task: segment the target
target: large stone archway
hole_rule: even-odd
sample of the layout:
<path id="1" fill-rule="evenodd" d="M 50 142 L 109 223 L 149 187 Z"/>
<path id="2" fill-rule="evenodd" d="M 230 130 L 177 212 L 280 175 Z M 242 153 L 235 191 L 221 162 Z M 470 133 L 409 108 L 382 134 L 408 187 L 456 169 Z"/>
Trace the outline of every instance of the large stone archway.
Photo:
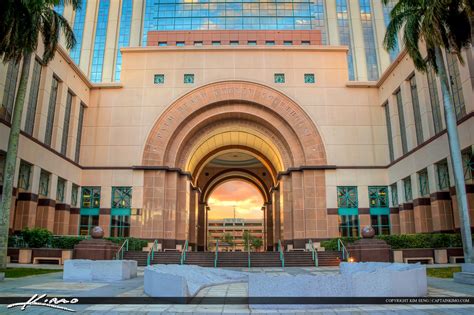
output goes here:
<path id="1" fill-rule="evenodd" d="M 326 156 L 322 139 L 316 127 L 310 118 L 298 104 L 280 92 L 258 83 L 236 81 L 228 81 L 210 84 L 196 89 L 176 100 L 157 120 L 150 132 L 143 151 L 144 178 L 143 213 L 132 224 L 132 234 L 140 237 L 161 240 L 165 248 L 172 248 L 188 239 L 193 248 L 204 249 L 206 241 L 202 231 L 206 221 L 206 195 L 216 182 L 239 176 L 253 182 L 265 191 L 265 224 L 267 231 L 266 244 L 270 251 L 279 240 L 300 248 L 307 240 L 327 237 L 327 226 L 325 196 L 325 179 L 323 167 L 326 163 Z M 260 163 L 254 174 L 231 168 L 215 176 L 209 163 L 218 156 L 229 152 L 242 152 L 255 158 Z"/>

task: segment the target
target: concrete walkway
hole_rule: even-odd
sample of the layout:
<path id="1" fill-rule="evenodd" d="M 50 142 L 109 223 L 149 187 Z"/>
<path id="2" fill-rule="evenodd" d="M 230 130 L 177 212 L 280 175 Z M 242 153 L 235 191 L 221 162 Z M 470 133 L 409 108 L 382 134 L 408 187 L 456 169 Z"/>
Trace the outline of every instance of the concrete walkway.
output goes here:
<path id="1" fill-rule="evenodd" d="M 119 313 L 128 314 L 162 314 L 179 313 L 224 314 L 275 313 L 294 314 L 311 313 L 336 314 L 340 313 L 371 314 L 399 313 L 420 314 L 474 314 L 474 305 L 374 305 L 328 306 L 318 305 L 309 311 L 297 311 L 280 308 L 270 310 L 254 311 L 250 310 L 248 305 L 197 305 L 77 305 L 69 306 L 81 314 L 115 314 Z M 15 296 L 24 296 L 29 298 L 34 294 L 48 294 L 52 296 L 79 297 L 142 297 L 146 296 L 143 291 L 143 267 L 139 267 L 138 278 L 124 281 L 111 283 L 91 282 L 63 282 L 62 272 L 14 279 L 7 279 L 0 284 L 0 296 L 4 297 Z M 442 279 L 428 278 L 429 288 L 429 296 L 442 297 L 453 297 L 474 296 L 474 286 L 455 283 L 450 279 Z M 247 283 L 237 283 L 204 288 L 197 294 L 201 297 L 246 297 L 248 290 Z M 237 270 L 254 272 L 299 274 L 316 274 L 337 272 L 338 268 L 330 267 L 318 268 L 309 267 L 305 268 L 244 268 L 231 268 Z M 18 309 L 8 310 L 5 305 L 0 305 L 0 314 L 65 314 L 61 311 L 55 311 L 49 308 L 31 307 L 22 312 Z"/>

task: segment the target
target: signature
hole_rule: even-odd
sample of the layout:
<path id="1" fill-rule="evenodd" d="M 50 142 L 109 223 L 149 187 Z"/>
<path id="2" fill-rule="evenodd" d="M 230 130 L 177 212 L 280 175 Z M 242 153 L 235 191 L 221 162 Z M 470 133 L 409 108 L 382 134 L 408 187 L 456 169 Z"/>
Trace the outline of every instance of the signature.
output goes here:
<path id="1" fill-rule="evenodd" d="M 24 311 L 27 307 L 32 306 L 38 306 L 47 307 L 55 309 L 60 310 L 71 312 L 76 312 L 75 310 L 59 305 L 60 304 L 76 304 L 79 300 L 76 298 L 72 298 L 70 301 L 65 298 L 54 298 L 48 299 L 46 294 L 38 295 L 40 294 L 35 294 L 27 301 L 18 303 L 10 304 L 6 307 L 8 308 L 21 307 L 21 311 Z"/>

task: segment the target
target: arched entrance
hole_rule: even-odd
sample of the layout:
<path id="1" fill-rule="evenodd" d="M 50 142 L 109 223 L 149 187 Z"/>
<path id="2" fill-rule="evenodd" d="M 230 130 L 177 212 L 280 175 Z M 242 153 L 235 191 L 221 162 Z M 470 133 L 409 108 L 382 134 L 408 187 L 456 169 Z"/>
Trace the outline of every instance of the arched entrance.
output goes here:
<path id="1" fill-rule="evenodd" d="M 141 237 L 162 240 L 164 248 L 172 248 L 186 240 L 196 249 L 205 249 L 206 197 L 215 185 L 230 178 L 239 177 L 252 182 L 259 187 L 266 198 L 265 206 L 266 248 L 271 251 L 279 240 L 297 247 L 304 246 L 306 240 L 326 237 L 328 229 L 326 215 L 324 170 L 317 166 L 327 165 L 323 142 L 314 124 L 301 107 L 288 97 L 272 88 L 251 82 L 227 81 L 207 85 L 194 90 L 175 101 L 159 118 L 150 132 L 143 153 L 144 176 L 143 215 L 137 219 Z M 241 160 L 232 156 L 245 156 Z"/>

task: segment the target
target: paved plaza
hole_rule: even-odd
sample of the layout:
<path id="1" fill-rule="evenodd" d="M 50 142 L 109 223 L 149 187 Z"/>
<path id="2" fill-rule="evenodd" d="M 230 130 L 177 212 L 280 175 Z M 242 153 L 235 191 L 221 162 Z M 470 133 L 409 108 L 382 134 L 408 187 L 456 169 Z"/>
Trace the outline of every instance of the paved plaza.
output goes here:
<path id="1" fill-rule="evenodd" d="M 193 304 L 191 305 L 74 305 L 70 307 L 82 314 L 115 314 L 119 313 L 136 314 L 168 314 L 172 313 L 233 314 L 265 313 L 298 314 L 304 313 L 333 314 L 343 313 L 348 314 L 384 314 L 388 313 L 396 314 L 474 314 L 474 305 L 349 305 L 316 305 L 310 310 L 297 310 L 285 309 L 283 305 L 271 310 L 250 310 L 248 305 L 225 304 L 221 305 L 205 305 Z M 29 297 L 35 294 L 47 294 L 51 296 L 79 297 L 146 297 L 143 291 L 143 280 L 144 268 L 140 267 L 138 273 L 138 277 L 130 280 L 108 283 L 94 282 L 90 283 L 74 282 L 63 282 L 62 277 L 62 272 L 14 279 L 6 279 L 0 286 L 0 297 L 22 296 Z M 436 297 L 459 297 L 474 296 L 474 286 L 455 283 L 450 279 L 428 278 L 429 290 L 429 296 Z M 247 283 L 234 283 L 208 287 L 201 290 L 196 296 L 200 297 L 246 297 L 248 292 Z M 235 270 L 284 274 L 316 274 L 337 272 L 339 268 L 329 267 L 316 268 L 310 267 L 303 267 L 299 268 L 232 268 Z M 0 314 L 60 314 L 65 312 L 52 310 L 48 308 L 31 307 L 22 312 L 18 309 L 8 310 L 2 304 Z"/>

